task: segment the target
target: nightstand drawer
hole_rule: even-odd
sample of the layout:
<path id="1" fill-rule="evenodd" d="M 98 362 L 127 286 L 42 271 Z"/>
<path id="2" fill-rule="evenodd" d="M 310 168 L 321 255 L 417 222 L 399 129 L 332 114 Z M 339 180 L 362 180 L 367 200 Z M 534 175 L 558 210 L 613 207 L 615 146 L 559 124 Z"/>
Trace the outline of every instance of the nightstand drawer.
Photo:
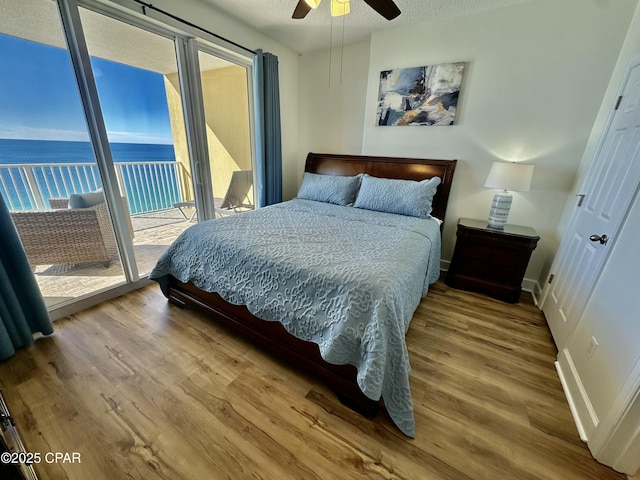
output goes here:
<path id="1" fill-rule="evenodd" d="M 509 267 L 519 262 L 522 258 L 522 254 L 520 250 L 516 249 L 497 243 L 493 245 L 489 245 L 478 243 L 469 248 L 465 248 L 461 249 L 461 258 L 465 262 L 479 262 L 483 264 L 490 264 L 496 266 L 502 266 Z"/>
<path id="2" fill-rule="evenodd" d="M 516 282 L 523 277 L 521 262 L 511 264 L 506 262 L 496 263 L 479 259 L 464 259 L 455 273 L 474 277 L 481 278 L 488 281 L 498 282 L 502 283 L 507 282 L 511 283 Z"/>
<path id="3" fill-rule="evenodd" d="M 461 219 L 458 225 L 456 247 L 445 282 L 455 288 L 481 291 L 501 300 L 513 303 L 518 301 L 521 291 L 522 281 L 532 252 L 535 248 L 539 239 L 535 231 L 526 227 L 507 226 L 504 231 L 490 230 L 480 221 Z"/>
<path id="4" fill-rule="evenodd" d="M 510 235 L 494 230 L 490 230 L 484 231 L 468 229 L 459 229 L 457 235 L 459 240 L 467 240 L 471 241 L 478 246 L 485 246 L 492 249 L 502 248 L 515 249 L 521 249 L 532 250 L 531 246 L 535 247 L 539 237 L 525 237 Z"/>

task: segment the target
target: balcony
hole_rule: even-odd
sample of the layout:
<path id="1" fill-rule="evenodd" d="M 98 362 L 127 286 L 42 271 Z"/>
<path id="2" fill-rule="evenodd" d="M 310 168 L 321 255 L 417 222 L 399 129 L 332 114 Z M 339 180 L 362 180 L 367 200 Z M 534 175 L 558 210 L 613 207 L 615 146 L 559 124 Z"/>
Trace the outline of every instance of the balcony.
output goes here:
<path id="1" fill-rule="evenodd" d="M 191 211 L 185 216 L 181 211 L 173 207 L 174 203 L 190 200 L 188 192 L 189 173 L 180 162 L 168 161 L 115 163 L 119 187 L 126 200 L 134 233 L 134 252 L 140 275 L 148 274 L 160 256 L 177 236 L 197 220 L 188 221 Z M 48 210 L 50 198 L 67 198 L 73 193 L 84 193 L 102 188 L 96 164 L 84 163 L 57 163 L 53 164 L 28 164 L 0 165 L 0 190 L 11 211 L 30 210 Z M 102 263 L 86 263 L 51 265 L 38 265 L 34 272 L 46 303 L 51 307 L 109 288 L 124 282 L 122 267 L 119 259 L 115 258 L 107 268 Z"/>

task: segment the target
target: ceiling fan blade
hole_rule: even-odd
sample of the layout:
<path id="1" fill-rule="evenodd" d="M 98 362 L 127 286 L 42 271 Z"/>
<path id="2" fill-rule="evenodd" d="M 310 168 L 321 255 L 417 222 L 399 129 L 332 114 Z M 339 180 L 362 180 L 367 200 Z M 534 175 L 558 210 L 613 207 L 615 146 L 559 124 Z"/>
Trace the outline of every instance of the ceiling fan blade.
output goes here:
<path id="1" fill-rule="evenodd" d="M 301 19 L 305 18 L 307 14 L 311 11 L 312 8 L 304 1 L 306 0 L 299 0 L 299 1 L 293 13 L 292 18 L 295 19 Z"/>
<path id="2" fill-rule="evenodd" d="M 388 20 L 392 20 L 401 14 L 401 12 L 394 2 L 391 0 L 364 0 L 368 5 L 382 16 Z"/>

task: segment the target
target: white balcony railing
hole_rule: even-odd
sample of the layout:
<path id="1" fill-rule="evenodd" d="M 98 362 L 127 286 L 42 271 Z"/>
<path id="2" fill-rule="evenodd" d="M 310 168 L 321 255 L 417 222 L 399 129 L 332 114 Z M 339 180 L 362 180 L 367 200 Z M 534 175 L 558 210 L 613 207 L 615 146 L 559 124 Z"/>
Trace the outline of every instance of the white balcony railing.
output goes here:
<path id="1" fill-rule="evenodd" d="M 92 163 L 58 163 L 56 164 L 18 164 L 0 165 L 0 192 L 7 203 L 10 210 L 36 210 L 49 208 L 48 199 L 53 198 L 66 198 L 75 193 L 84 193 L 100 189 L 102 185 L 97 165 Z M 171 208 L 175 202 L 185 201 L 183 192 L 187 191 L 182 184 L 184 178 L 189 178 L 181 163 L 174 161 L 149 161 L 147 162 L 119 162 L 114 164 L 121 192 L 127 198 L 130 214 L 146 213 Z"/>

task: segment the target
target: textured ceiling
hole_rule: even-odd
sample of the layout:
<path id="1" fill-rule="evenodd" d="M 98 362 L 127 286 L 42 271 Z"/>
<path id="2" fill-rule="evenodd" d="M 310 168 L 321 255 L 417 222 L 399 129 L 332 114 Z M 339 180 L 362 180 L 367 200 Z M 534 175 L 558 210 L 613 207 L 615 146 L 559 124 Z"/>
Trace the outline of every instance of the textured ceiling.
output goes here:
<path id="1" fill-rule="evenodd" d="M 300 53 L 304 53 L 328 48 L 332 37 L 334 46 L 342 44 L 342 26 L 344 20 L 344 43 L 349 44 L 364 40 L 374 31 L 405 25 L 478 13 L 511 5 L 525 3 L 534 0 L 394 0 L 403 13 L 391 22 L 381 17 L 362 0 L 351 0 L 351 13 L 342 17 L 332 18 L 329 12 L 330 0 L 324 0 L 318 9 L 310 12 L 305 19 L 299 20 L 290 19 L 298 0 L 200 0 L 219 10 L 223 11 Z M 163 73 L 176 72 L 176 67 L 173 47 L 168 40 L 86 10 L 81 9 L 85 32 L 92 55 Z M 0 0 L 0 32 L 22 38 L 63 48 L 65 45 L 60 22 L 51 20 L 58 17 L 55 3 L 41 0 Z M 204 69 L 211 69 L 230 64 L 206 54 L 200 57 Z M 144 54 L 131 45 L 145 45 Z"/>
<path id="2" fill-rule="evenodd" d="M 391 22 L 386 20 L 375 12 L 362 0 L 351 0 L 351 13 L 343 17 L 332 18 L 329 12 L 330 0 L 324 0 L 317 10 L 312 10 L 303 20 L 293 20 L 291 16 L 298 0 L 203 0 L 203 1 L 261 31 L 266 35 L 288 46 L 299 53 L 303 53 L 328 48 L 331 44 L 338 45 L 342 42 L 342 28 L 344 22 L 344 44 L 350 44 L 365 40 L 374 31 L 411 24 L 473 14 L 517 4 L 527 3 L 533 0 L 393 0 L 403 13 Z"/>

